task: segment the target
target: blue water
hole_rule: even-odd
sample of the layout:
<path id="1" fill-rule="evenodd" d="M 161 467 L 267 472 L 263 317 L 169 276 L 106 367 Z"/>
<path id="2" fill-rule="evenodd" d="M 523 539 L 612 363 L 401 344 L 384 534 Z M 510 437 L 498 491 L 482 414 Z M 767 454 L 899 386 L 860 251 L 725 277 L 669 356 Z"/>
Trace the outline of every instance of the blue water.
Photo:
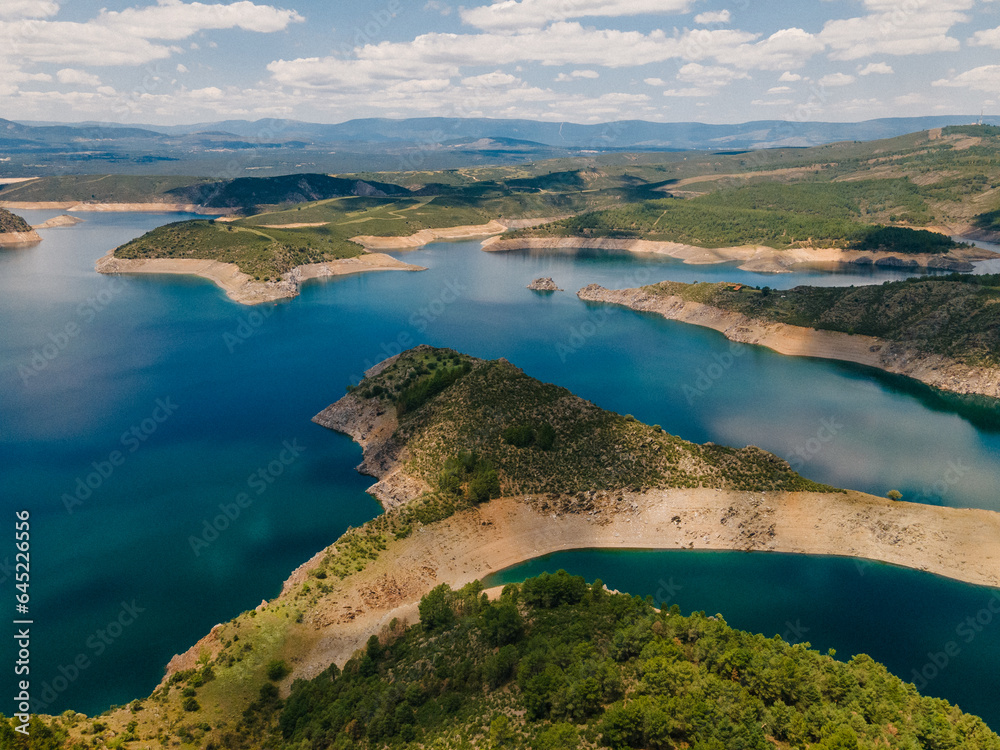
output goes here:
<path id="1" fill-rule="evenodd" d="M 482 357 L 506 357 L 535 377 L 558 383 L 606 408 L 631 414 L 689 439 L 737 445 L 756 444 L 785 456 L 810 478 L 877 493 L 899 488 L 909 500 L 1000 510 L 1000 419 L 991 403 L 941 396 L 924 387 L 857 367 L 784 357 L 756 347 L 733 346 L 717 333 L 621 309 L 583 304 L 573 292 L 590 282 L 618 288 L 663 280 L 732 280 L 761 285 L 879 283 L 902 275 L 891 271 L 757 275 L 726 266 L 688 266 L 663 258 L 610 253 L 484 254 L 477 243 L 439 244 L 398 256 L 431 269 L 421 273 L 375 273 L 307 283 L 295 300 L 254 308 L 236 305 L 208 281 L 177 276 L 107 277 L 93 273 L 93 263 L 109 249 L 177 215 L 83 214 L 84 225 L 43 231 L 43 244 L 0 252 L 0 493 L 4 515 L 24 506 L 33 510 L 34 680 L 61 689 L 46 710 L 98 711 L 151 692 L 171 655 L 185 650 L 214 625 L 275 595 L 288 573 L 342 533 L 380 512 L 364 489 L 371 482 L 354 471 L 362 452 L 348 439 L 314 426 L 309 418 L 340 396 L 366 367 L 417 342 L 448 346 Z M 107 644 L 99 634 L 133 603 L 143 610 Z M 524 289 L 532 279 L 551 275 L 567 292 L 543 296 Z M 61 669 L 83 654 L 89 665 L 70 681 Z M 54 212 L 23 212 L 36 224 Z M 207 523 L 226 527 L 216 539 Z M 0 546 L 0 563 L 14 550 Z"/>
<path id="2" fill-rule="evenodd" d="M 841 558 L 763 553 L 684 551 L 640 551 L 580 550 L 545 556 L 492 575 L 485 582 L 487 586 L 501 585 L 563 568 L 590 581 L 601 579 L 608 587 L 643 596 L 652 595 L 659 606 L 678 605 L 684 615 L 694 611 L 722 614 L 731 627 L 783 637 L 789 643 L 809 642 L 816 650 L 836 649 L 838 659 L 847 660 L 856 653 L 868 653 L 906 681 L 916 684 L 922 694 L 949 699 L 967 711 L 983 717 L 993 728 L 1000 727 L 1000 709 L 995 698 L 1000 692 L 1000 591 L 973 586 L 893 566 Z"/>

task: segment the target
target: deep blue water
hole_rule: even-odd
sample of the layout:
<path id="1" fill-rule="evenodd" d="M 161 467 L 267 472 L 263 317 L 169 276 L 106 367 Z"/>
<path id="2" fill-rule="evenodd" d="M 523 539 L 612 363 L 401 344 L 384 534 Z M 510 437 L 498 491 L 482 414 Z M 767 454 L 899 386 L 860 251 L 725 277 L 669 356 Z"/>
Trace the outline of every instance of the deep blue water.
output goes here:
<path id="1" fill-rule="evenodd" d="M 758 347 L 732 346 L 720 334 L 629 311 L 581 303 L 573 292 L 591 281 L 613 288 L 665 280 L 732 280 L 784 289 L 801 283 L 860 284 L 901 277 L 894 271 L 752 275 L 728 266 L 688 266 L 661 258 L 608 253 L 487 254 L 475 243 L 439 244 L 398 256 L 431 269 L 423 273 L 376 273 L 308 283 L 295 300 L 256 308 L 238 306 L 208 281 L 175 276 L 104 277 L 92 265 L 107 250 L 177 215 L 83 214 L 84 225 L 43 231 L 45 241 L 37 247 L 0 251 L 0 499 L 13 528 L 13 509 L 27 507 L 34 513 L 32 614 L 35 618 L 34 684 L 51 683 L 81 653 L 91 662 L 46 710 L 96 711 L 149 693 L 172 654 L 185 650 L 213 625 L 276 594 L 288 573 L 348 528 L 376 515 L 379 506 L 363 491 L 371 481 L 354 472 L 362 453 L 350 440 L 313 425 L 309 418 L 340 396 L 367 366 L 416 343 L 445 345 L 482 357 L 506 357 L 535 377 L 558 383 L 606 408 L 633 415 L 691 440 L 758 445 L 785 456 L 813 479 L 881 494 L 897 488 L 910 500 L 1000 510 L 1000 420 L 995 409 L 981 400 L 946 397 L 909 382 L 853 366 L 783 357 Z M 144 611 L 97 655 L 94 638 L 133 601 Z M 205 527 L 243 492 L 250 502 L 215 540 L 205 537 Z M 567 292 L 543 296 L 524 289 L 532 279 L 551 275 Z M 35 224 L 54 212 L 23 212 Z M 293 458 L 285 441 L 305 448 Z M 0 558 L 14 555 L 10 542 Z"/>

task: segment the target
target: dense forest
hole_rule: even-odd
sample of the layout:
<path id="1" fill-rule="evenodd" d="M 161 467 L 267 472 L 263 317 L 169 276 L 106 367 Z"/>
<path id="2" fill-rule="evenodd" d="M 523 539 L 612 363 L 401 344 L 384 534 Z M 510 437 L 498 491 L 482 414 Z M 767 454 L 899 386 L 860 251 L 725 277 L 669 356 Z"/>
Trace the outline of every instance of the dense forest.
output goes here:
<path id="1" fill-rule="evenodd" d="M 941 700 L 925 698 L 864 654 L 843 662 L 808 647 L 731 629 L 719 615 L 681 615 L 677 607 L 657 612 L 651 600 L 608 592 L 599 581 L 592 584 L 561 571 L 505 587 L 499 599 L 489 602 L 478 581 L 455 593 L 443 584 L 420 601 L 420 625 L 407 628 L 393 622 L 340 670 L 334 665 L 312 681 L 296 681 L 287 700 L 280 700 L 274 684 L 265 684 L 237 730 L 222 737 L 221 748 L 277 747 L 310 750 L 361 748 L 501 748 L 543 750 L 607 747 L 617 749 L 771 750 L 775 748 L 811 748 L 815 750 L 867 750 L 876 748 L 998 750 L 1000 739 L 984 723 Z"/>

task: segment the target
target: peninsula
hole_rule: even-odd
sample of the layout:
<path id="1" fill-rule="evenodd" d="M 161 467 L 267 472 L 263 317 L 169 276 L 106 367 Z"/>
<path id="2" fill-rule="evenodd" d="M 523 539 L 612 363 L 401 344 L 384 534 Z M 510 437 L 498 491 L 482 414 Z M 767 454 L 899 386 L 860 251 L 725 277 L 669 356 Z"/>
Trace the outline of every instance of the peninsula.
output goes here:
<path id="1" fill-rule="evenodd" d="M 37 233 L 22 217 L 0 208 L 0 246 L 16 246 L 36 243 L 43 240 Z"/>
<path id="2" fill-rule="evenodd" d="M 735 284 L 687 284 L 671 281 L 636 289 L 608 290 L 593 284 L 577 293 L 583 301 L 615 304 L 720 331 L 732 341 L 765 346 L 783 354 L 854 362 L 915 379 L 946 391 L 1000 398 L 1000 307 L 1000 276 L 971 276 L 955 274 L 936 278 L 919 278 L 873 286 L 830 288 L 804 286 L 781 292 Z"/>
<path id="3" fill-rule="evenodd" d="M 226 743 L 227 732 L 249 736 L 245 722 L 266 716 L 261 731 L 295 724 L 301 702 L 344 670 L 352 675 L 362 658 L 374 655 L 372 636 L 385 645 L 407 635 L 406 624 L 420 620 L 425 634 L 439 627 L 429 600 L 458 601 L 449 590 L 481 591 L 475 582 L 489 573 L 549 552 L 580 548 L 712 549 L 846 555 L 904 565 L 982 585 L 1000 585 L 1000 514 L 898 502 L 817 484 L 796 474 L 785 461 L 762 450 L 693 444 L 625 416 L 607 412 L 559 387 L 536 381 L 505 360 L 483 361 L 448 350 L 420 346 L 375 366 L 352 391 L 315 417 L 317 423 L 353 436 L 365 449 L 361 470 L 378 478 L 371 492 L 382 501 L 387 513 L 348 533 L 293 572 L 276 599 L 221 625 L 172 662 L 154 695 L 102 716 L 100 734 L 146 739 L 202 722 L 193 739 Z M 90 726 L 66 714 L 50 721 L 54 730 L 76 738 Z"/>

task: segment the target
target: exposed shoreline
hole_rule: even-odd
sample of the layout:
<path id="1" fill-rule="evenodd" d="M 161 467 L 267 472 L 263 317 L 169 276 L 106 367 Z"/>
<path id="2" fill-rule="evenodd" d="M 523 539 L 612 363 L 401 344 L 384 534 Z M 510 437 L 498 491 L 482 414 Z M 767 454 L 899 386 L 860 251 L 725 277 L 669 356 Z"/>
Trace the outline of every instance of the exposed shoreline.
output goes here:
<path id="1" fill-rule="evenodd" d="M 705 265 L 738 262 L 741 270 L 760 273 L 791 273 L 793 266 L 800 264 L 845 263 L 891 267 L 936 269 L 958 271 L 973 271 L 972 261 L 1000 258 L 1000 254 L 981 248 L 957 248 L 944 255 L 926 254 L 901 255 L 888 252 L 872 252 L 834 248 L 795 248 L 780 250 L 764 246 L 746 246 L 722 248 L 704 248 L 682 243 L 633 239 L 561 237 L 516 238 L 512 239 L 493 237 L 483 242 L 483 250 L 493 252 L 529 249 L 602 249 L 666 255 L 692 265 Z"/>
<path id="2" fill-rule="evenodd" d="M 14 201 L 0 201 L 0 208 L 30 210 L 58 210 L 78 212 L 139 212 L 162 213 L 191 213 L 207 215 L 227 215 L 235 213 L 238 209 L 229 207 L 223 208 L 207 207 L 193 204 L 157 203 L 96 203 L 65 201 L 31 202 Z"/>
<path id="3" fill-rule="evenodd" d="M 11 247 L 35 244 L 42 241 L 42 237 L 32 227 L 31 231 L 25 232 L 12 232 L 0 233 L 0 247 Z"/>
<path id="4" fill-rule="evenodd" d="M 437 241 L 452 241 L 488 238 L 485 244 L 497 240 L 496 236 L 515 229 L 529 228 L 561 219 L 566 217 L 548 217 L 544 218 L 492 220 L 486 224 L 424 229 L 407 236 L 393 237 L 362 235 L 351 238 L 353 242 L 357 243 L 369 250 L 415 249 Z"/>
<path id="5" fill-rule="evenodd" d="M 891 373 L 913 378 L 936 388 L 962 394 L 972 394 L 1000 398 L 1000 369 L 969 366 L 945 356 L 918 351 L 901 343 L 873 337 L 821 330 L 754 319 L 741 314 L 672 296 L 651 295 L 641 289 L 608 290 L 595 284 L 578 291 L 578 297 L 584 301 L 622 305 L 636 311 L 657 313 L 665 318 L 717 330 L 733 341 L 764 346 L 781 354 L 844 361 L 869 366 Z"/>
<path id="6" fill-rule="evenodd" d="M 95 270 L 103 274 L 150 274 L 193 275 L 208 279 L 224 290 L 229 298 L 243 305 L 255 305 L 298 296 L 302 282 L 311 279 L 374 271 L 423 271 L 424 267 L 408 264 L 383 254 L 369 253 L 352 258 L 298 266 L 282 276 L 278 282 L 260 282 L 241 272 L 236 264 L 204 259 L 123 259 L 115 257 L 113 249 L 95 263 Z"/>

